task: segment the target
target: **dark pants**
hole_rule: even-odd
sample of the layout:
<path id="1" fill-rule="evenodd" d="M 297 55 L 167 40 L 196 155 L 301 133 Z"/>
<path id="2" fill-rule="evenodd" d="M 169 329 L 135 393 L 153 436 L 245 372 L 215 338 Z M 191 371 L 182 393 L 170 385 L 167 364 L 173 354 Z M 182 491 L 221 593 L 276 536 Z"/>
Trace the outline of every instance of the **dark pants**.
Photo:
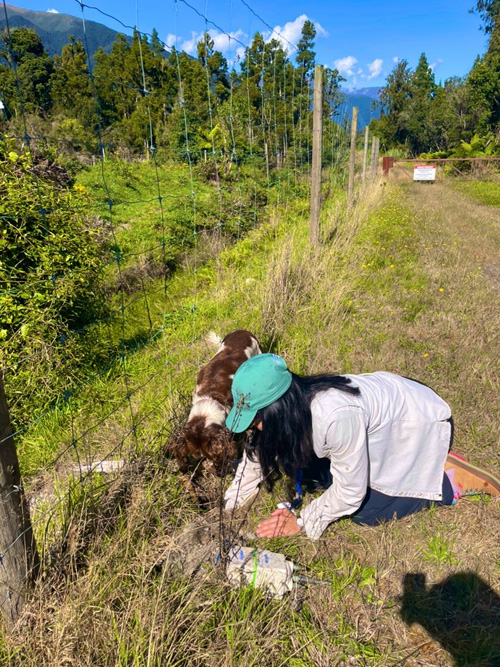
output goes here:
<path id="1" fill-rule="evenodd" d="M 402 518 L 428 508 L 433 504 L 438 505 L 451 505 L 453 500 L 453 491 L 447 475 L 443 473 L 442 497 L 442 501 L 436 501 L 406 497 L 391 497 L 368 487 L 367 493 L 357 513 L 351 517 L 355 523 L 369 525 L 375 525 L 396 518 Z"/>
<path id="2" fill-rule="evenodd" d="M 350 517 L 355 523 L 367 525 L 375 525 L 396 518 L 402 518 L 428 508 L 433 504 L 438 505 L 451 505 L 453 500 L 453 491 L 447 475 L 443 473 L 442 501 L 433 501 L 419 498 L 401 497 L 392 497 L 370 488 L 367 489 L 366 495 L 358 511 Z M 327 489 L 332 483 L 332 477 L 330 471 L 330 460 L 314 456 L 308 466 L 304 471 L 303 485 L 310 490 L 320 488 Z M 450 449 L 453 438 L 453 422 L 450 417 L 452 428 L 450 443 Z"/>

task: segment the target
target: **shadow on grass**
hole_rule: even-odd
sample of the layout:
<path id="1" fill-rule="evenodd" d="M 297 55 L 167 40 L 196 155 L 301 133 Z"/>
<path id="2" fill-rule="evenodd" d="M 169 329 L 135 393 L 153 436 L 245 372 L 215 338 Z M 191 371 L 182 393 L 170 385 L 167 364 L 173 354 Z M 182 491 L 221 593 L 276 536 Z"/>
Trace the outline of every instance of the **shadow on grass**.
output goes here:
<path id="1" fill-rule="evenodd" d="M 500 597 L 482 579 L 472 572 L 459 572 L 427 588 L 425 575 L 421 573 L 409 573 L 404 576 L 401 615 L 404 622 L 410 625 L 416 623 L 422 626 L 454 658 L 456 667 L 500 667 Z"/>

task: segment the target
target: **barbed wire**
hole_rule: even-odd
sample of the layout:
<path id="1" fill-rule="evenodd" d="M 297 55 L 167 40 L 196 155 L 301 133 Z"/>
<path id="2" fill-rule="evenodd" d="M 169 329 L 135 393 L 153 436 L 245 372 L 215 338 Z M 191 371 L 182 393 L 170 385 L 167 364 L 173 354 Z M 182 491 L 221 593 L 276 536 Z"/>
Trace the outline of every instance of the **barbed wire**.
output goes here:
<path id="1" fill-rule="evenodd" d="M 273 28 L 244 0 L 240 0 L 245 7 L 257 18 L 273 33 L 277 35 L 279 39 L 284 41 L 295 50 L 298 51 L 297 47 L 280 33 Z"/>

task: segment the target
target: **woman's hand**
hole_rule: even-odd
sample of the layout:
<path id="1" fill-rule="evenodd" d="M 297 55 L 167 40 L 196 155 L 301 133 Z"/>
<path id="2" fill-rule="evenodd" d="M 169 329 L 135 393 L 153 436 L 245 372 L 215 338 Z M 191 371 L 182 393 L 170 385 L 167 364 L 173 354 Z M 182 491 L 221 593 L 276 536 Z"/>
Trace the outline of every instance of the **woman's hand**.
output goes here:
<path id="1" fill-rule="evenodd" d="M 257 533 L 258 537 L 264 537 L 269 538 L 295 535 L 301 532 L 301 530 L 297 523 L 297 519 L 296 515 L 287 509 L 276 509 L 271 515 L 271 516 L 260 523 L 257 528 Z"/>

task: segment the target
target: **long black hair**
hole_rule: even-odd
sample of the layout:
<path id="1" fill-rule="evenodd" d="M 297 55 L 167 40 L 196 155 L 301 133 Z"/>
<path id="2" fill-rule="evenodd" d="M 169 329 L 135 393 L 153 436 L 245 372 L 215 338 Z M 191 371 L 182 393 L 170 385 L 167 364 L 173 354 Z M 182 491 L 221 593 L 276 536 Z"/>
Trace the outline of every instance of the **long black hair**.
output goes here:
<path id="1" fill-rule="evenodd" d="M 294 478 L 297 469 L 307 467 L 313 453 L 313 444 L 311 402 L 317 393 L 333 388 L 356 396 L 360 395 L 360 389 L 350 384 L 351 380 L 343 376 L 330 375 L 300 376 L 293 373 L 291 387 L 278 399 L 268 406 L 259 410 L 253 423 L 262 422 L 262 431 L 255 429 L 246 446 L 247 454 L 251 460 L 258 458 L 265 480 L 271 480 L 271 472 L 281 472 Z"/>

